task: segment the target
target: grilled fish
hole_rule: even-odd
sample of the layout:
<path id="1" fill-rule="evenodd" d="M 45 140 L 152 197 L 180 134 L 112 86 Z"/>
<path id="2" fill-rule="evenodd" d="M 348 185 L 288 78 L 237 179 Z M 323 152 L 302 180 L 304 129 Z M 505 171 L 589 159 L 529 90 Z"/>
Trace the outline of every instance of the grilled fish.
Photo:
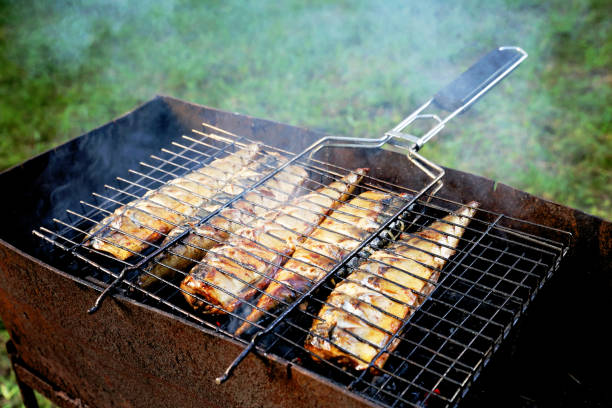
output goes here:
<path id="1" fill-rule="evenodd" d="M 258 144 L 251 144 L 235 153 L 213 161 L 207 166 L 172 180 L 158 189 L 147 192 L 144 196 L 118 208 L 88 232 L 87 244 L 100 251 L 106 252 L 119 259 L 124 260 L 135 254 L 140 252 L 192 216 L 218 192 L 223 191 L 227 194 L 235 194 L 239 188 L 229 182 L 240 172 L 247 167 L 256 157 L 261 148 Z M 97 233 L 96 237 L 88 238 Z"/>
<path id="2" fill-rule="evenodd" d="M 389 356 L 399 343 L 397 338 L 390 343 L 392 333 L 396 333 L 404 322 L 432 291 L 439 276 L 439 271 L 454 253 L 460 238 L 479 204 L 471 202 L 454 213 L 447 216 L 413 235 L 402 234 L 400 239 L 387 248 L 376 251 L 334 288 L 313 324 L 304 346 L 320 359 L 331 360 L 358 370 L 365 370 L 383 347 L 387 347 L 388 352 L 383 353 L 373 364 L 373 371 L 382 368 Z"/>
<path id="3" fill-rule="evenodd" d="M 327 218 L 319 226 L 294 253 L 291 258 L 277 274 L 260 299 L 247 318 L 245 323 L 236 331 L 235 335 L 240 335 L 251 326 L 250 322 L 257 322 L 264 314 L 278 306 L 281 301 L 287 303 L 298 297 L 300 293 L 307 290 L 335 266 L 345 256 L 357 248 L 361 241 L 376 230 L 389 214 L 388 209 L 392 214 L 400 209 L 402 200 L 385 193 L 373 191 L 366 191 L 348 202 L 342 205 Z"/>
<path id="4" fill-rule="evenodd" d="M 244 301 L 252 298 L 269 283 L 269 279 L 294 251 L 297 244 L 302 241 L 322 221 L 323 217 L 345 200 L 368 169 L 358 169 L 341 180 L 294 200 L 291 204 L 285 205 L 264 215 L 265 221 L 258 222 L 254 227 L 242 228 L 229 238 L 226 244 L 211 249 L 206 255 L 202 262 L 195 266 L 181 284 L 186 300 L 195 308 L 211 314 L 224 314 L 236 310 Z M 196 294 L 205 299 L 209 304 L 195 298 Z"/>
<path id="5" fill-rule="evenodd" d="M 170 279 L 174 276 L 176 271 L 187 271 L 197 262 L 202 259 L 207 251 L 214 246 L 221 244 L 233 233 L 243 226 L 248 226 L 257 218 L 274 208 L 287 202 L 298 191 L 309 174 L 300 166 L 288 166 L 258 188 L 245 194 L 243 198 L 232 205 L 232 208 L 223 209 L 220 213 L 201 226 L 197 226 L 195 222 L 186 224 L 171 231 L 161 244 L 163 245 L 182 234 L 188 229 L 193 230 L 188 235 L 169 249 L 157 255 L 145 268 L 145 272 L 140 275 L 139 284 L 144 288 L 157 281 L 157 277 Z M 231 182 L 247 186 L 260 179 L 268 171 L 277 167 L 287 159 L 273 152 L 266 154 L 257 160 L 252 176 L 247 174 L 245 178 L 239 180 L 235 179 Z M 211 212 L 219 208 L 220 204 L 208 206 L 203 210 Z M 213 200 L 218 203 L 223 201 Z"/>

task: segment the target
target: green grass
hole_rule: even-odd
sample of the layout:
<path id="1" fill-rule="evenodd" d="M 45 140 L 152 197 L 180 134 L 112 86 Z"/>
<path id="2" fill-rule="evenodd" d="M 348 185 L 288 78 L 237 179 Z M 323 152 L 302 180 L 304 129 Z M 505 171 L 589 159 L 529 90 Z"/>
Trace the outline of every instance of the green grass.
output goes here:
<path id="1" fill-rule="evenodd" d="M 169 1 L 157 3 L 143 0 L 111 3 L 96 1 L 70 3 L 8 1 L 1 4 L 0 48 L 0 168 L 6 168 L 111 119 L 160 92 L 202 104 L 342 134 L 366 137 L 379 136 L 490 48 L 500 44 L 520 44 L 531 56 L 514 74 L 465 115 L 454 122 L 422 152 L 442 164 L 481 174 L 549 199 L 612 219 L 612 138 L 610 127 L 612 116 L 612 45 L 609 1 L 507 1 L 423 2 L 408 6 L 399 1 L 376 4 L 365 1 L 254 3 Z"/>
<path id="2" fill-rule="evenodd" d="M 15 382 L 15 378 L 14 374 L 11 370 L 10 361 L 4 354 L 5 350 L 2 348 L 2 358 L 0 358 L 0 403 L 2 403 L 2 407 L 17 407 L 20 401 L 19 396 L 19 390 Z M 9 336 L 0 319 L 0 340 L 1 344 L 0 347 L 4 347 L 4 344 L 8 341 Z"/>
<path id="3" fill-rule="evenodd" d="M 549 1 L 505 0 L 449 2 L 287 1 L 283 2 L 193 1 L 67 2 L 0 1 L 0 170 L 104 123 L 160 93 L 222 109 L 324 130 L 330 133 L 366 137 L 380 136 L 488 50 L 501 44 L 519 45 L 531 54 L 525 63 L 470 111 L 450 123 L 446 129 L 423 149 L 423 154 L 444 165 L 480 174 L 529 192 L 607 218 L 612 219 L 612 73 L 611 2 L 604 0 L 580 1 Z"/>

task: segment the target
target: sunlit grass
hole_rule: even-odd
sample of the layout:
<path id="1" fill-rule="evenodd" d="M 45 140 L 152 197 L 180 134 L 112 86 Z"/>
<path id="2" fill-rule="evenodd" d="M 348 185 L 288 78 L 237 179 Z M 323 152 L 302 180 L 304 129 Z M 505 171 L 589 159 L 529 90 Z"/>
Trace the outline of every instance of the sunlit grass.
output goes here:
<path id="1" fill-rule="evenodd" d="M 239 2 L 202 3 L 185 1 L 108 3 L 97 0 L 69 6 L 39 1 L 25 7 L 23 2 L 4 3 L 0 36 L 0 168 L 8 167 L 109 120 L 160 92 L 206 105 L 341 134 L 368 137 L 380 135 L 489 49 L 500 44 L 518 44 L 530 52 L 530 58 L 507 80 L 470 112 L 454 122 L 422 152 L 440 163 L 490 177 L 538 195 L 612 219 L 611 154 L 611 51 L 609 5 L 603 1 L 539 2 L 498 0 L 489 2 L 431 2 L 408 5 L 400 1 L 375 4 L 368 2 L 256 2 L 246 5 Z"/>
<path id="2" fill-rule="evenodd" d="M 611 219 L 612 213 L 612 51 L 610 2 L 604 0 L 543 2 L 522 0 L 405 2 L 333 1 L 238 2 L 150 1 L 111 2 L 97 0 L 84 2 L 0 1 L 0 169 L 4 169 L 108 121 L 159 93 L 222 109 L 346 135 L 366 137 L 377 136 L 394 125 L 485 52 L 498 45 L 521 45 L 531 57 L 512 75 L 423 149 L 423 154 L 444 165 L 490 177 L 525 191 Z"/>

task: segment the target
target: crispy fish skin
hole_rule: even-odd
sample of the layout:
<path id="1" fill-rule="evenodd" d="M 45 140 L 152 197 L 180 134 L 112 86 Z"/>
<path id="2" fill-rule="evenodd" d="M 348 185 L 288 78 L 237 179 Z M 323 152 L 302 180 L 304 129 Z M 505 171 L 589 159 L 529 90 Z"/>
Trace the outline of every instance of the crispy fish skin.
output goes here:
<path id="1" fill-rule="evenodd" d="M 211 249 L 201 263 L 197 264 L 181 284 L 186 299 L 194 308 L 210 314 L 223 314 L 236 310 L 243 301 L 250 299 L 267 286 L 270 278 L 294 251 L 297 244 L 303 240 L 322 221 L 323 217 L 335 208 L 350 195 L 368 169 L 359 169 L 319 190 L 296 199 L 290 204 L 269 212 L 264 216 L 265 220 L 257 222 L 254 227 L 242 228 L 228 239 L 227 244 Z M 201 296 L 214 306 L 202 302 L 191 294 Z"/>
<path id="2" fill-rule="evenodd" d="M 399 330 L 403 322 L 424 300 L 434 289 L 440 270 L 454 253 L 459 240 L 479 204 L 471 202 L 454 213 L 447 216 L 413 235 L 404 234 L 386 249 L 376 251 L 345 279 L 336 286 L 320 311 L 305 342 L 305 347 L 320 359 L 330 360 L 357 370 L 365 370 L 381 348 L 389 343 L 391 335 Z M 389 357 L 389 353 L 384 353 L 373 363 L 373 370 L 381 369 Z M 387 348 L 391 352 L 399 345 L 399 339 L 395 339 Z"/>
<path id="3" fill-rule="evenodd" d="M 186 229 L 191 228 L 192 232 L 168 250 L 157 255 L 145 268 L 138 281 L 141 287 L 146 287 L 158 281 L 157 277 L 172 279 L 178 271 L 188 271 L 194 264 L 202 259 L 208 250 L 214 246 L 222 244 L 230 235 L 242 227 L 249 225 L 258 217 L 286 202 L 300 189 L 303 182 L 307 179 L 308 173 L 300 166 L 288 166 L 256 190 L 246 193 L 244 198 L 233 204 L 232 208 L 223 209 L 219 215 L 214 217 L 202 226 L 196 226 L 192 223 L 174 229 L 161 244 L 163 245 L 183 233 Z M 277 154 L 267 154 L 257 161 L 260 167 L 255 169 L 253 179 L 240 180 L 239 184 L 247 186 L 255 182 L 263 176 L 265 172 L 278 166 L 287 159 Z M 220 205 L 206 206 L 205 211 L 211 212 L 217 209 Z"/>
<path id="4" fill-rule="evenodd" d="M 116 209 L 113 214 L 106 217 L 95 227 L 89 231 L 88 237 L 103 229 L 99 234 L 87 243 L 97 250 L 109 253 L 117 259 L 124 260 L 143 250 L 189 218 L 212 197 L 221 190 L 230 195 L 237 187 L 227 183 L 255 159 L 260 149 L 259 144 L 251 144 L 231 155 L 215 160 L 208 165 L 169 182 L 158 189 L 147 192 L 144 196 Z"/>
<path id="5" fill-rule="evenodd" d="M 246 321 L 234 334 L 240 335 L 253 325 L 247 322 L 256 322 L 264 316 L 265 311 L 269 311 L 278 306 L 280 302 L 289 303 L 300 295 L 299 293 L 307 290 L 335 266 L 344 257 L 357 248 L 361 241 L 375 231 L 385 219 L 385 211 L 389 210 L 393 212 L 399 210 L 402 200 L 386 193 L 374 191 L 366 191 L 333 211 L 293 254 L 291 258 L 277 274 L 257 303 L 257 308 L 253 308 Z"/>

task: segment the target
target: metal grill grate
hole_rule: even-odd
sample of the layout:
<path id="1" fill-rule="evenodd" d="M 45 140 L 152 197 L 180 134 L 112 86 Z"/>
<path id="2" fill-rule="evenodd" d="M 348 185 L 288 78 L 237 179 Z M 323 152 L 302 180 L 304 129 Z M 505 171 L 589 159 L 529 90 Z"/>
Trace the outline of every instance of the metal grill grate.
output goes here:
<path id="1" fill-rule="evenodd" d="M 304 168 L 309 176 L 298 186 L 301 194 L 311 193 L 340 179 L 353 171 L 307 156 L 312 151 L 317 150 L 325 143 L 317 143 L 299 154 L 264 145 L 259 142 L 225 132 L 205 123 L 206 130 L 212 128 L 217 134 L 194 130 L 193 135 L 183 136 L 181 141 L 173 142 L 170 149 L 162 148 L 160 154 L 151 156 L 153 163 L 141 162 L 143 169 L 130 171 L 131 178 L 117 177 L 118 185 L 105 185 L 106 193 L 94 193 L 92 202 L 81 201 L 81 208 L 77 210 L 68 209 L 64 219 L 54 218 L 56 229 L 42 227 L 33 233 L 73 256 L 66 258 L 64 253 L 57 254 L 57 262 L 74 273 L 92 280 L 106 288 L 99 301 L 112 290 L 119 289 L 154 300 L 164 307 L 216 330 L 231 334 L 210 321 L 197 314 L 187 305 L 181 303 L 179 294 L 185 291 L 174 281 L 156 277 L 159 283 L 146 291 L 136 283 L 138 275 L 146 274 L 143 268 L 155 262 L 155 255 L 161 253 L 173 253 L 174 248 L 193 231 L 194 225 L 207 226 L 214 217 L 223 217 L 222 210 L 241 200 L 246 193 L 261 186 L 268 187 L 267 181 L 291 172 L 291 168 Z M 119 208 L 132 208 L 133 204 L 170 183 L 210 164 L 214 159 L 237 155 L 240 150 L 254 143 L 260 148 L 253 161 L 275 154 L 276 166 L 265 162 L 254 182 L 247 184 L 233 183 L 239 187 L 235 195 L 224 195 L 223 200 L 208 200 L 208 210 L 204 216 L 200 214 L 180 214 L 187 220 L 194 218 L 195 222 L 180 235 L 166 243 L 146 242 L 147 248 L 139 252 L 133 251 L 115 242 L 113 245 L 132 254 L 128 259 L 119 259 L 104 251 L 84 245 L 96 227 L 119 231 L 106 220 Z M 411 196 L 421 194 L 437 185 L 442 174 L 437 167 L 415 153 L 409 158 L 421 168 L 438 173 L 420 187 L 420 191 L 410 190 Z M 386 182 L 367 176 L 362 181 L 363 188 L 375 189 L 374 183 L 381 185 L 378 190 L 383 191 Z M 180 225 L 156 215 L 140 211 L 155 218 L 162 220 L 176 228 Z M 145 225 L 145 229 L 154 231 L 164 238 L 168 238 L 168 233 Z M 143 239 L 128 233 L 121 233 L 131 239 L 145 244 Z M 263 215 L 253 216 L 252 223 L 265 219 Z M 230 315 L 240 319 L 245 319 L 229 310 Z M 176 273 L 184 276 L 186 271 L 174 269 Z M 171 208 L 163 207 L 173 214 L 178 213 Z M 390 192 L 393 186 L 388 184 L 385 190 Z M 386 213 L 390 220 L 396 214 Z M 231 231 L 224 231 L 230 236 L 236 235 Z M 259 209 L 271 211 L 272 207 Z M 347 197 L 356 197 L 354 192 Z M 74 263 L 75 259 L 83 262 Z M 178 200 L 178 204 L 186 204 Z"/>
<path id="2" fill-rule="evenodd" d="M 456 403 L 479 373 L 543 284 L 558 266 L 569 245 L 569 234 L 543 227 L 526 223 L 481 209 L 472 217 L 457 245 L 456 252 L 438 272 L 440 278 L 428 280 L 430 290 L 418 294 L 426 300 L 410 306 L 412 310 L 401 322 L 401 329 L 392 331 L 382 328 L 391 337 L 384 347 L 379 347 L 377 357 L 384 354 L 390 356 L 384 366 L 376 368 L 371 361 L 364 361 L 371 369 L 355 370 L 338 361 L 327 361 L 303 346 L 323 305 L 330 306 L 328 295 L 377 249 L 388 247 L 400 233 L 415 234 L 462 205 L 427 194 L 438 185 L 435 177 L 427 185 L 409 188 L 365 175 L 357 189 L 348 195 L 347 202 L 367 191 L 389 194 L 395 201 L 381 211 L 375 230 L 325 272 L 323 279 L 311 281 L 306 290 L 297 290 L 294 299 L 283 301 L 274 310 L 264 310 L 264 318 L 252 323 L 256 336 L 236 336 L 235 332 L 265 292 L 265 287 L 249 286 L 258 293 L 251 299 L 242 299 L 242 307 L 233 310 L 212 304 L 209 299 L 186 291 L 180 283 L 190 272 L 173 268 L 176 276 L 171 278 L 156 278 L 157 282 L 146 289 L 138 285 L 138 276 L 148 264 L 157 262 L 154 255 L 173 253 L 195 229 L 191 227 L 167 244 L 152 243 L 149 248 L 125 260 L 119 260 L 107 253 L 83 246 L 83 242 L 93 226 L 116 209 L 218 158 L 234 155 L 253 141 L 228 134 L 220 136 L 197 131 L 152 158 L 157 164 L 142 163 L 144 170 L 131 172 L 132 179 L 117 178 L 125 186 L 107 186 L 108 194 L 94 193 L 94 203 L 83 202 L 80 211 L 68 210 L 66 220 L 56 219 L 57 231 L 44 228 L 34 232 L 72 256 L 63 256 L 65 267 L 110 289 L 114 288 L 145 303 L 189 319 L 241 342 L 248 347 L 222 379 L 226 379 L 242 357 L 252 350 L 262 353 L 269 353 L 324 376 L 332 381 L 382 405 L 389 406 L 448 406 Z M 221 210 L 245 200 L 245 193 L 267 185 L 267 181 L 291 171 L 291 164 L 308 171 L 308 177 L 299 186 L 298 198 L 338 181 L 352 171 L 317 159 L 262 145 L 257 157 L 276 153 L 277 166 L 266 164 L 255 183 L 240 186 L 240 192 L 213 203 L 213 208 L 197 223 L 206 226 L 216 217 L 223 217 Z M 185 301 L 189 297 L 223 311 L 223 315 L 207 315 L 196 311 Z M 342 213 L 357 206 L 345 203 L 346 207 L 338 208 L 320 220 L 340 220 Z M 209 282 L 211 286 L 236 299 L 235 293 Z M 245 228 L 266 219 L 266 215 L 257 215 Z M 206 265 L 207 259 L 196 258 L 194 262 Z M 225 231 L 229 237 L 239 236 L 235 231 Z M 295 247 L 304 248 L 305 236 Z M 278 269 L 284 270 L 285 258 Z M 229 243 L 227 238 L 217 244 Z"/>
<path id="3" fill-rule="evenodd" d="M 299 153 L 284 150 L 204 124 L 205 129 L 183 137 L 126 178 L 119 177 L 117 186 L 107 185 L 105 194 L 94 193 L 92 202 L 81 202 L 80 210 L 68 210 L 65 219 L 53 219 L 56 229 L 42 227 L 33 233 L 63 251 L 54 263 L 105 288 L 91 312 L 114 290 L 193 321 L 245 344 L 244 350 L 217 381 L 224 382 L 249 352 L 268 353 L 321 376 L 383 406 L 451 406 L 459 401 L 547 279 L 557 269 L 570 244 L 570 234 L 511 218 L 482 209 L 463 213 L 463 204 L 436 197 L 444 171 L 415 152 L 456 116 L 520 64 L 527 54 L 515 47 L 500 47 L 379 139 L 326 137 Z M 414 185 L 404 186 L 364 174 L 364 169 L 338 167 L 332 154 L 321 160 L 321 148 L 379 148 L 387 143 L 406 154 L 406 164 L 420 174 Z M 433 126 L 420 138 L 402 131 L 417 120 L 433 122 Z M 301 250 L 308 261 L 300 261 L 316 273 L 306 276 L 301 269 L 287 267 Z M 327 310 L 340 316 L 323 336 L 313 323 L 328 323 Z M 433 104 L 452 111 L 443 118 L 424 112 Z M 342 292 L 350 284 L 369 292 L 363 297 Z M 274 307 L 263 307 L 266 298 L 275 300 Z M 377 257 L 383 252 L 397 260 L 388 260 Z M 375 298 L 383 299 L 389 308 L 379 306 Z M 337 295 L 343 295 L 344 304 L 334 303 Z M 283 295 L 266 290 L 276 285 Z M 356 280 L 360 273 L 367 273 L 364 281 Z M 296 279 L 281 279 L 285 272 Z M 314 340 L 326 347 L 312 347 Z M 479 66 L 482 75 L 472 75 Z"/>
<path id="4" fill-rule="evenodd" d="M 328 296 L 337 284 L 346 281 L 350 269 L 341 274 L 336 274 L 281 323 L 258 346 L 258 352 L 277 355 L 295 364 L 334 380 L 338 385 L 346 387 L 382 405 L 392 407 L 415 406 L 453 406 L 463 396 L 544 283 L 558 267 L 559 262 L 569 247 L 569 235 L 560 231 L 531 225 L 522 225 L 523 229 L 538 230 L 540 237 L 514 230 L 520 221 L 480 209 L 468 226 L 455 254 L 440 272 L 440 279 L 434 283 L 435 289 L 420 306 L 403 321 L 400 329 L 392 333 L 400 344 L 393 350 L 389 349 L 390 341 L 376 355 L 390 354 L 384 367 L 373 370 L 373 362 L 368 363 L 370 370 L 354 370 L 339 362 L 322 360 L 320 355 L 303 347 L 307 337 L 314 335 L 309 329 L 323 304 L 329 306 Z M 413 221 L 409 231 L 417 231 L 445 215 L 449 207 L 457 208 L 460 204 L 435 198 L 431 203 L 420 201 L 418 207 L 408 212 Z M 364 319 L 355 313 L 343 310 L 359 319 Z M 344 348 L 343 353 L 360 358 Z M 541 235 L 552 237 L 556 240 L 542 239 Z"/>

